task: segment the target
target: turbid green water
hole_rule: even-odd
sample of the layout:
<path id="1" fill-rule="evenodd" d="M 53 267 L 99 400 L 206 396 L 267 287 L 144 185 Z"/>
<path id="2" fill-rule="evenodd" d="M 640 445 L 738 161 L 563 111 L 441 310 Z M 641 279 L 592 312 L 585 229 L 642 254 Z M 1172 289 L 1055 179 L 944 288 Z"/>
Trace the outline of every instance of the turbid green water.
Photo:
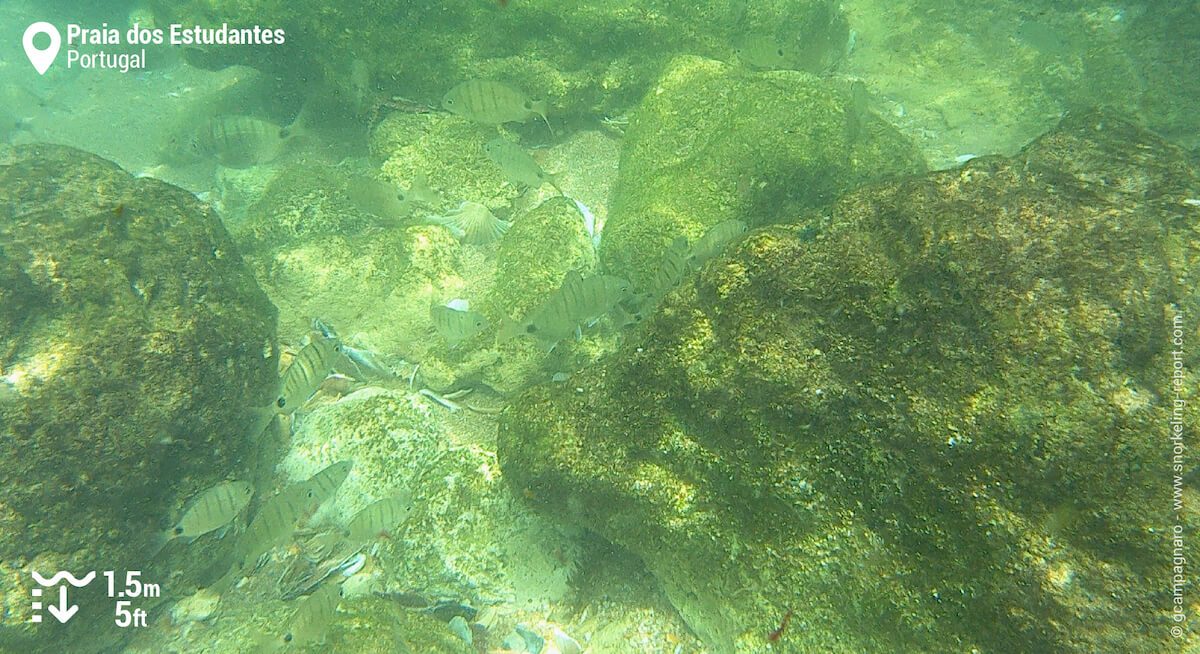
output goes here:
<path id="1" fill-rule="evenodd" d="M 0 653 L 525 652 L 535 653 L 1184 652 L 1197 649 L 1195 414 L 1200 196 L 1197 7 L 1092 2 L 740 0 L 461 0 L 351 3 L 188 0 L 87 6 L 0 1 L 0 476 Z"/>

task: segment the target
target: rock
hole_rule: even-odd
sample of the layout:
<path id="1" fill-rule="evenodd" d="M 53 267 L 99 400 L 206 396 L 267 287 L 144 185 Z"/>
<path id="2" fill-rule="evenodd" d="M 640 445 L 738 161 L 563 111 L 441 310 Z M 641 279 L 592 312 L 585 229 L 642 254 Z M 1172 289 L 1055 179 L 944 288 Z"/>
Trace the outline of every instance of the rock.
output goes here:
<path id="1" fill-rule="evenodd" d="M 401 359 L 421 360 L 432 330 L 428 305 L 444 295 L 460 292 L 463 282 L 458 273 L 461 246 L 443 228 L 416 224 L 405 218 L 375 216 L 357 207 L 348 196 L 346 184 L 352 174 L 333 166 L 305 163 L 284 167 L 268 185 L 266 194 L 250 209 L 246 222 L 235 233 L 262 286 L 280 310 L 280 339 L 294 345 L 310 332 L 314 316 L 333 326 L 350 345 L 378 352 L 389 365 Z"/>
<path id="2" fill-rule="evenodd" d="M 1200 337 L 1186 317 L 1200 314 L 1194 263 L 1200 247 L 1185 200 L 1200 181 L 1183 153 L 1117 116 L 1091 113 L 1071 116 L 1012 159 L 984 158 L 957 169 L 869 186 L 836 203 L 828 227 L 815 235 L 804 225 L 760 228 L 666 299 L 622 349 L 569 384 L 536 387 L 515 398 L 501 418 L 498 455 L 506 478 L 544 510 L 623 545 L 644 560 L 684 619 L 714 652 L 762 652 L 788 609 L 795 615 L 771 652 L 957 651 L 1176 652 L 1164 599 L 1171 594 L 1171 550 L 1162 528 L 1178 522 L 1187 534 L 1200 528 L 1197 512 L 1169 513 L 1163 458 L 1171 409 L 1171 317 L 1184 315 L 1183 339 Z M 1197 385 L 1196 354 L 1187 353 L 1179 370 L 1184 389 Z M 1196 584 L 1197 572 L 1184 570 L 1185 584 Z"/>
<path id="3" fill-rule="evenodd" d="M 90 570 L 142 570 L 146 582 L 164 583 L 165 570 L 146 561 L 155 535 L 182 500 L 230 475 L 243 475 L 250 444 L 245 428 L 249 407 L 265 405 L 276 378 L 275 311 L 250 274 L 218 218 L 190 193 L 150 178 L 134 178 L 115 165 L 90 154 L 60 146 L 19 146 L 0 170 L 0 348 L 5 354 L 0 364 L 8 389 L 0 404 L 0 560 L 4 560 L 3 594 L 30 598 L 32 569 L 48 576 L 62 568 L 81 575 Z M 25 652 L 60 651 L 73 637 L 85 635 L 96 648 L 114 635 L 98 581 L 71 597 L 89 616 L 70 621 L 63 638 L 47 639 L 30 621 L 30 604 L 25 599 L 10 608 L 0 624 L 0 645 Z"/>
<path id="4" fill-rule="evenodd" d="M 201 589 L 195 593 L 178 601 L 172 608 L 170 612 L 172 623 L 177 626 L 192 622 L 203 622 L 213 617 L 219 606 L 221 596 L 209 589 Z"/>
<path id="5" fill-rule="evenodd" d="M 752 227 L 795 218 L 804 209 L 826 205 L 844 191 L 864 181 L 925 169 L 915 146 L 872 113 L 851 109 L 850 95 L 811 75 L 796 71 L 755 72 L 692 56 L 676 58 L 632 115 L 622 153 L 610 217 L 603 233 L 600 256 L 607 271 L 627 277 L 637 288 L 645 288 L 656 265 L 672 240 L 683 234 L 693 243 L 710 227 L 726 219 L 744 220 Z"/>

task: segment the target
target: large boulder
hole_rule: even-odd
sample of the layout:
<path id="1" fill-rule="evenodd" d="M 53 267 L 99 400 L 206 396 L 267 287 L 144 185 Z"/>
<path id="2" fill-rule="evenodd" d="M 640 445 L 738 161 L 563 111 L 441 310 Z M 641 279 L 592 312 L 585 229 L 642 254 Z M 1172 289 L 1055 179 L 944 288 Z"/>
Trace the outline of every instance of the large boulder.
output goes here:
<path id="1" fill-rule="evenodd" d="M 255 283 L 217 216 L 188 192 L 149 178 L 134 178 L 115 165 L 87 153 L 60 146 L 36 145 L 19 147 L 0 161 L 0 431 L 0 594 L 10 598 L 0 624 L 0 646 L 23 652 L 63 652 L 79 636 L 88 635 L 75 651 L 102 650 L 113 638 L 111 606 L 98 581 L 71 595 L 81 614 L 56 631 L 48 614 L 40 625 L 31 622 L 32 571 L 51 577 L 56 571 L 143 570 L 147 582 L 165 584 L 164 569 L 149 567 L 152 542 L 180 501 L 225 478 L 245 475 L 250 443 L 245 425 L 250 407 L 265 404 L 276 375 L 275 310 Z"/>
<path id="2" fill-rule="evenodd" d="M 674 238 L 683 235 L 694 243 L 708 228 L 724 220 L 741 219 L 753 226 L 794 219 L 804 208 L 826 206 L 841 193 L 864 181 L 925 170 L 914 144 L 866 108 L 861 96 L 812 75 L 794 70 L 755 72 L 690 55 L 676 58 L 633 113 L 626 133 L 610 216 L 601 240 L 600 259 L 609 272 L 626 277 L 641 289 L 646 287 L 660 258 Z"/>
<path id="3" fill-rule="evenodd" d="M 871 186 L 842 198 L 821 232 L 781 225 L 758 230 L 671 293 L 617 353 L 564 388 L 539 386 L 514 399 L 501 419 L 498 454 L 505 476 L 537 504 L 632 550 L 644 560 L 690 627 L 717 652 L 1176 652 L 1195 634 L 1171 619 L 1172 524 L 1192 535 L 1200 526 L 1195 508 L 1171 512 L 1168 431 L 1173 410 L 1198 384 L 1196 353 L 1186 348 L 1176 364 L 1172 339 L 1196 340 L 1200 300 L 1194 264 L 1200 253 L 1191 198 L 1200 178 L 1181 152 L 1121 118 L 1091 113 L 1069 117 L 1013 159 L 986 158 L 957 169 Z M 790 625 L 772 642 L 768 637 L 791 612 Z M 1183 569 L 1184 588 L 1198 581 L 1195 569 Z M 1172 626 L 1183 627 L 1185 639 L 1171 638 Z"/>

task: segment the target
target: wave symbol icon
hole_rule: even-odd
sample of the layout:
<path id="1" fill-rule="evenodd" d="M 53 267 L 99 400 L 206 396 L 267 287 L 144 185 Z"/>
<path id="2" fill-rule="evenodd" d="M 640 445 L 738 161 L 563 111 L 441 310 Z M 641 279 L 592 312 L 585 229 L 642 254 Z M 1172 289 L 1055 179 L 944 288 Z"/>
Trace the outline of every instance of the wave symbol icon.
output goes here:
<path id="1" fill-rule="evenodd" d="M 85 586 L 95 578 L 95 571 L 91 571 L 81 579 L 74 577 L 69 571 L 60 571 L 48 579 L 44 578 L 37 571 L 31 571 L 32 576 L 37 583 L 43 586 L 51 586 L 57 584 L 65 578 L 72 586 L 81 587 Z"/>

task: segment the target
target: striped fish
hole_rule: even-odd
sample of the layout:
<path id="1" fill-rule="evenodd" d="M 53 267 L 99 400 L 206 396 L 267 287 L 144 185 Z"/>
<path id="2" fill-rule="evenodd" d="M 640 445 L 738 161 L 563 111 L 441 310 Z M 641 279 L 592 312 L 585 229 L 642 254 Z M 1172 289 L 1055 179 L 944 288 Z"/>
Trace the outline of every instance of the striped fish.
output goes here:
<path id="1" fill-rule="evenodd" d="M 274 547 L 288 542 L 292 537 L 297 522 L 313 514 L 319 506 L 334 495 L 347 476 L 352 466 L 353 461 L 341 461 L 322 469 L 307 480 L 290 485 L 263 503 L 235 548 L 235 568 L 244 569 Z"/>
<path id="2" fill-rule="evenodd" d="M 371 503 L 358 512 L 348 523 L 345 534 L 350 541 L 357 543 L 368 541 L 381 536 L 390 538 L 394 529 L 405 521 L 411 514 L 415 507 L 410 495 L 405 493 Z"/>
<path id="3" fill-rule="evenodd" d="M 558 292 L 562 298 L 568 317 L 576 324 L 590 324 L 607 312 L 619 301 L 628 295 L 629 286 L 627 281 L 619 277 L 608 275 L 596 275 L 585 278 L 577 271 L 571 271 L 566 274 Z"/>
<path id="4" fill-rule="evenodd" d="M 520 185 L 535 189 L 548 183 L 558 189 L 551 175 L 547 174 L 535 160 L 517 144 L 499 136 L 485 144 L 484 149 L 486 156 L 499 167 L 507 180 L 514 185 Z"/>
<path id="5" fill-rule="evenodd" d="M 315 499 L 315 494 L 308 482 L 300 482 L 287 487 L 264 502 L 234 548 L 234 568 L 240 571 L 250 566 L 265 553 L 278 545 L 287 543 L 291 538 L 297 522 L 304 517 L 311 514 L 319 504 Z"/>
<path id="6" fill-rule="evenodd" d="M 728 243 L 747 231 L 747 224 L 740 220 L 730 219 L 718 223 L 707 230 L 703 236 L 693 245 L 689 263 L 693 268 L 697 268 L 706 261 L 721 252 Z"/>
<path id="7" fill-rule="evenodd" d="M 323 503 L 334 496 L 347 477 L 353 466 L 353 460 L 336 462 L 317 472 L 304 483 L 309 484 L 314 491 L 317 503 Z"/>
<path id="8" fill-rule="evenodd" d="M 246 168 L 272 161 L 279 155 L 286 140 L 279 125 L 246 115 L 220 115 L 209 119 L 198 128 L 189 143 L 194 155 L 214 159 L 222 165 L 233 168 Z"/>
<path id="9" fill-rule="evenodd" d="M 546 115 L 546 103 L 542 101 L 532 101 L 521 91 L 503 83 L 489 80 L 469 80 L 456 85 L 445 94 L 442 100 L 443 107 L 450 112 L 477 123 L 497 125 L 508 122 L 525 122 L 536 115 L 540 117 L 549 125 Z"/>
<path id="10" fill-rule="evenodd" d="M 609 311 L 628 294 L 628 284 L 623 278 L 607 275 L 596 275 L 585 278 L 577 271 L 569 271 L 558 289 L 523 323 L 506 322 L 501 328 L 498 338 L 499 343 L 517 336 L 531 336 L 545 349 L 550 350 L 561 340 L 576 332 L 580 325 L 590 323 Z"/>
<path id="11" fill-rule="evenodd" d="M 299 602 L 299 607 L 293 616 L 285 632 L 274 639 L 268 651 L 278 651 L 283 648 L 295 650 L 310 644 L 324 642 L 326 630 L 335 617 L 342 594 L 341 585 L 329 581 Z"/>
<path id="12" fill-rule="evenodd" d="M 637 299 L 636 306 L 643 307 L 655 304 L 660 299 L 683 278 L 689 266 L 689 245 L 686 237 L 681 236 L 674 239 L 662 256 L 646 288 Z"/>
<path id="13" fill-rule="evenodd" d="M 240 481 L 231 481 L 218 484 L 201 493 L 192 500 L 178 522 L 162 534 L 156 550 L 175 538 L 184 538 L 189 542 L 202 535 L 226 526 L 246 508 L 254 491 L 250 483 Z"/>
<path id="14" fill-rule="evenodd" d="M 430 313 L 432 321 L 436 330 L 452 348 L 488 328 L 488 322 L 485 316 L 479 312 L 467 310 L 460 310 L 444 305 L 431 305 Z"/>
<path id="15" fill-rule="evenodd" d="M 321 384 L 332 371 L 335 364 L 341 355 L 342 347 L 337 338 L 317 337 L 299 351 L 282 376 L 280 384 L 280 394 L 275 401 L 275 411 L 280 414 L 289 415 L 306 402 L 319 388 Z"/>

